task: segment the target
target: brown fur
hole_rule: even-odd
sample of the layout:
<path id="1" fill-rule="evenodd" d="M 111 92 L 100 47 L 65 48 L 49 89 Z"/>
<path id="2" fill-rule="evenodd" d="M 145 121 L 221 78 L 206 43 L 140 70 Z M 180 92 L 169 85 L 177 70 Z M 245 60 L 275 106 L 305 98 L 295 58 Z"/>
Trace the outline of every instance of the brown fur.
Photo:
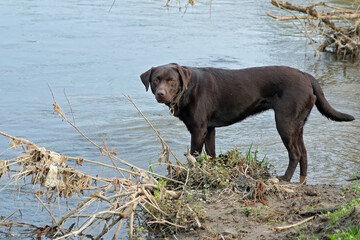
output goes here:
<path id="1" fill-rule="evenodd" d="M 355 120 L 353 116 L 339 112 L 332 108 L 325 98 L 322 90 L 316 79 L 311 75 L 290 67 L 280 66 L 259 67 L 236 70 L 227 70 L 215 68 L 197 68 L 185 67 L 174 64 L 170 64 L 152 68 L 141 75 L 141 79 L 147 91 L 150 85 L 153 93 L 159 103 L 164 103 L 170 107 L 175 116 L 182 120 L 191 134 L 191 154 L 200 154 L 205 143 L 205 151 L 211 156 L 215 158 L 215 128 L 231 125 L 244 119 L 249 116 L 271 109 L 275 112 L 276 127 L 289 154 L 289 165 L 284 175 L 280 178 L 287 181 L 291 180 L 298 163 L 300 163 L 300 175 L 303 179 L 307 174 L 307 154 L 303 139 L 303 127 L 314 104 L 323 115 L 334 121 L 350 121 Z"/>

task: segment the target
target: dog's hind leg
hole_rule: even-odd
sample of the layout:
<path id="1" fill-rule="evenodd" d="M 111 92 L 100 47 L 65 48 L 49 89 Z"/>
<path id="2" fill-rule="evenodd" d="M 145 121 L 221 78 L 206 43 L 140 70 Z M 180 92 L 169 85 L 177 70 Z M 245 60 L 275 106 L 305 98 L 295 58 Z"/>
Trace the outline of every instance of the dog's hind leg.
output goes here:
<path id="1" fill-rule="evenodd" d="M 316 99 L 314 95 L 310 97 L 306 105 L 304 110 L 300 116 L 301 120 L 302 118 L 302 126 L 300 129 L 301 131 L 298 138 L 298 145 L 300 149 L 301 154 L 300 161 L 300 183 L 306 183 L 307 171 L 308 164 L 307 157 L 307 153 L 303 138 L 303 129 L 309 115 L 315 103 Z"/>
<path id="2" fill-rule="evenodd" d="M 290 181 L 301 158 L 301 152 L 298 143 L 298 136 L 300 133 L 300 129 L 296 127 L 294 123 L 288 119 L 282 117 L 276 116 L 276 125 L 277 129 L 286 148 L 288 152 L 289 158 L 289 164 L 287 169 L 284 175 L 278 177 L 279 179 L 287 181 Z"/>
<path id="3" fill-rule="evenodd" d="M 307 153 L 303 139 L 303 129 L 301 129 L 301 132 L 299 136 L 298 143 L 300 150 L 301 154 L 300 161 L 300 183 L 306 183 L 307 171 L 308 164 L 307 161 Z"/>
<path id="4" fill-rule="evenodd" d="M 275 110 L 275 114 L 276 126 L 278 131 L 285 146 L 288 151 L 289 157 L 289 164 L 284 176 L 278 177 L 281 179 L 286 181 L 290 181 L 292 177 L 299 162 L 300 162 L 300 182 L 305 182 L 307 174 L 307 154 L 305 146 L 303 139 L 303 128 L 313 106 L 315 102 L 316 98 L 314 95 L 309 95 L 305 100 L 301 102 L 299 98 L 297 102 L 286 101 L 282 101 L 283 104 L 278 104 Z M 302 102 L 304 104 L 299 104 Z"/>

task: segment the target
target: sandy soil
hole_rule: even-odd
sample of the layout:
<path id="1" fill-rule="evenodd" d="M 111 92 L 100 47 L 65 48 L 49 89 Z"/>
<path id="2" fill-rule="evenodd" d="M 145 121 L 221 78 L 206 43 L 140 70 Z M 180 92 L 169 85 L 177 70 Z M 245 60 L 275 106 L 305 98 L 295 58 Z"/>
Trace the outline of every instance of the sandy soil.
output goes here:
<path id="1" fill-rule="evenodd" d="M 193 204 L 203 207 L 204 213 L 202 227 L 188 232 L 178 233 L 169 238 L 174 239 L 192 240 L 197 239 L 246 239 L 250 240 L 259 239 L 263 240 L 288 239 L 299 239 L 300 232 L 303 234 L 315 235 L 322 239 L 329 239 L 325 237 L 333 232 L 326 227 L 329 225 L 329 219 L 320 213 L 326 209 L 331 210 L 351 201 L 355 197 L 360 197 L 352 190 L 350 185 L 343 186 L 337 185 L 291 185 L 294 187 L 294 193 L 287 196 L 268 195 L 264 197 L 269 206 L 258 202 L 248 207 L 243 201 L 236 198 L 236 194 L 221 193 L 217 193 Z M 354 224 L 360 220 L 360 211 L 357 207 L 356 210 L 343 221 Z M 312 216 L 316 217 L 297 227 L 292 227 L 281 231 L 274 229 L 277 227 L 289 226 L 300 222 Z M 340 224 L 339 228 L 347 224 L 344 222 Z"/>

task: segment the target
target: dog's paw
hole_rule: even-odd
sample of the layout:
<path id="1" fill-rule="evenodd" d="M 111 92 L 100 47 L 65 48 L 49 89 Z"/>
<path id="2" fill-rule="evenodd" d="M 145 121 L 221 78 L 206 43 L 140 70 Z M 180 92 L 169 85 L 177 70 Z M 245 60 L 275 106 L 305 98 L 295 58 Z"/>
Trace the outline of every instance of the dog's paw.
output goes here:
<path id="1" fill-rule="evenodd" d="M 280 180 L 281 181 L 283 181 L 290 182 L 291 178 L 285 176 L 285 175 L 283 176 L 277 176 L 276 178 Z"/>

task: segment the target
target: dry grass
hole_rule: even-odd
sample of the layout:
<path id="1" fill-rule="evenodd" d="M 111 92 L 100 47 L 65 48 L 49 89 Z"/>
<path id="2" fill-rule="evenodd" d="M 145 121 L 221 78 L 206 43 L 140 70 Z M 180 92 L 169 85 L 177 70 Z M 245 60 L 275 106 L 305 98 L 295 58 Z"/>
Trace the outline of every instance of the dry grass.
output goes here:
<path id="1" fill-rule="evenodd" d="M 99 239 L 111 233 L 113 239 L 117 238 L 126 220 L 130 239 L 137 239 L 145 235 L 154 233 L 165 236 L 183 230 L 201 228 L 204 215 L 201 208 L 192 205 L 194 196 L 213 192 L 226 191 L 237 195 L 237 199 L 243 199 L 245 205 L 250 205 L 258 201 L 266 204 L 263 194 L 293 195 L 292 190 L 279 184 L 275 179 L 271 179 L 268 172 L 269 167 L 265 160 L 259 162 L 256 158 L 257 151 L 251 153 L 251 148 L 245 157 L 236 149 L 220 156 L 216 159 L 211 159 L 205 155 L 196 159 L 187 152 L 186 156 L 188 163 L 184 164 L 173 154 L 176 164 L 171 163 L 170 159 L 171 151 L 169 147 L 156 130 L 136 106 L 131 99 L 127 97 L 139 111 L 153 129 L 161 141 L 163 148 L 161 153 L 160 160 L 165 159 L 165 164 L 168 169 L 168 175 L 164 176 L 135 166 L 121 159 L 108 149 L 104 141 L 101 145 L 88 138 L 75 124 L 68 119 L 54 99 L 54 112 L 67 122 L 111 161 L 111 165 L 80 158 L 69 157 L 38 146 L 35 143 L 0 132 L 4 136 L 10 140 L 10 146 L 15 149 L 20 149 L 20 154 L 17 158 L 0 161 L 0 177 L 6 178 L 7 185 L 16 185 L 21 186 L 30 183 L 37 187 L 35 194 L 36 198 L 49 214 L 53 222 L 42 228 L 29 224 L 10 221 L 12 214 L 0 222 L 0 228 L 4 228 L 4 232 L 11 233 L 11 228 L 20 227 L 33 230 L 28 232 L 28 236 L 46 236 L 53 239 L 68 239 L 74 237 Z M 95 177 L 80 171 L 81 166 L 91 164 L 118 171 L 118 178 Z M 54 207 L 59 199 L 70 199 L 78 195 L 82 196 L 81 201 L 64 215 L 54 216 L 50 206 Z M 77 164 L 77 170 L 70 166 L 69 161 Z M 124 164 L 127 168 L 119 168 L 118 163 Z"/>
<path id="2" fill-rule="evenodd" d="M 43 229 L 35 226 L 33 233 L 38 236 L 45 235 L 51 238 L 64 239 L 75 236 L 84 236 L 89 230 L 94 239 L 99 239 L 112 230 L 114 240 L 116 239 L 122 227 L 124 220 L 129 222 L 129 238 L 133 238 L 134 228 L 134 219 L 143 214 L 137 210 L 142 209 L 153 215 L 152 211 L 158 211 L 163 212 L 158 203 L 159 199 L 155 199 L 154 192 L 159 189 L 158 178 L 168 181 L 174 181 L 178 184 L 182 184 L 181 182 L 135 166 L 121 159 L 108 149 L 104 141 L 102 146 L 90 139 L 72 122 L 68 119 L 54 99 L 54 112 L 57 114 L 74 128 L 86 139 L 100 150 L 102 154 L 111 159 L 112 165 L 105 164 L 81 158 L 71 158 L 38 146 L 34 143 L 27 140 L 14 137 L 2 132 L 0 134 L 10 139 L 10 146 L 14 149 L 20 149 L 21 153 L 17 158 L 0 161 L 0 176 L 6 177 L 7 185 L 20 185 L 29 183 L 38 187 L 35 194 L 40 204 L 44 206 L 56 203 L 59 198 L 69 199 L 76 195 L 87 196 L 73 210 L 56 220 L 52 213 L 48 211 L 53 219 L 52 227 Z M 93 164 L 108 168 L 115 169 L 121 177 L 117 178 L 95 177 L 68 166 L 68 161 L 76 161 L 76 165 L 80 167 L 84 164 Z M 163 188 L 161 191 L 166 198 L 175 199 L 180 197 L 181 192 Z M 17 223 L 9 221 L 10 216 L 0 222 L 0 227 L 18 226 L 28 228 L 29 224 Z M 88 209 L 102 209 L 92 214 L 83 214 Z M 95 234 L 91 231 L 94 226 L 101 226 L 101 231 Z M 75 221 L 81 221 L 79 229 L 73 229 Z M 164 147 L 163 154 L 169 155 L 168 147 Z M 180 168 L 185 167 L 171 164 L 168 159 L 166 164 Z M 167 220 L 164 225 L 178 225 Z M 126 168 L 117 167 L 118 163 L 124 164 Z M 154 222 L 162 221 L 162 219 L 157 219 L 154 214 Z M 167 146 L 165 142 L 162 146 Z"/>

